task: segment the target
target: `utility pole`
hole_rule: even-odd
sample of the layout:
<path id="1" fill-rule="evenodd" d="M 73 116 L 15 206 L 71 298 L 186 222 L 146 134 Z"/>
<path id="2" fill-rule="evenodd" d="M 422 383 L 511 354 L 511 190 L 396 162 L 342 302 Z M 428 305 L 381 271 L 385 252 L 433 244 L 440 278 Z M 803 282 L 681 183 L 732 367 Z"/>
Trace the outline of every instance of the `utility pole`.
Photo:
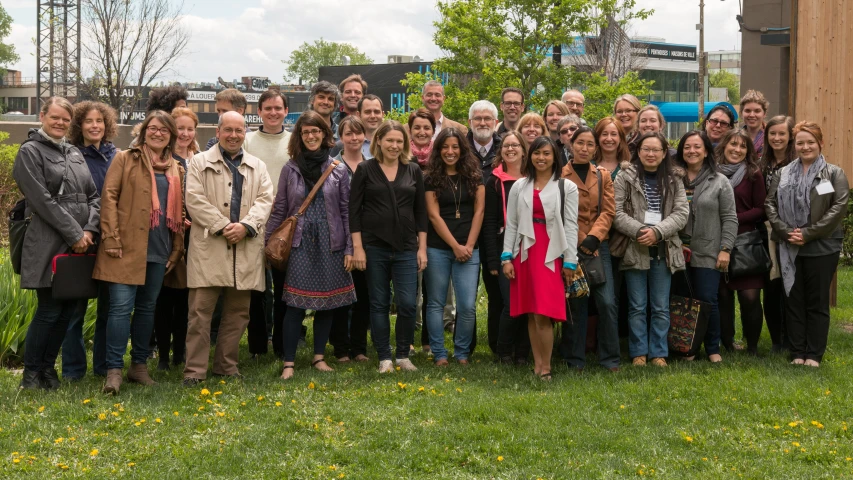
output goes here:
<path id="1" fill-rule="evenodd" d="M 704 115 L 704 79 L 706 68 L 704 57 L 704 0 L 699 0 L 700 18 L 699 23 L 696 27 L 699 32 L 699 53 L 698 58 L 699 62 L 698 85 L 699 89 L 698 96 L 698 121 L 701 121 Z"/>

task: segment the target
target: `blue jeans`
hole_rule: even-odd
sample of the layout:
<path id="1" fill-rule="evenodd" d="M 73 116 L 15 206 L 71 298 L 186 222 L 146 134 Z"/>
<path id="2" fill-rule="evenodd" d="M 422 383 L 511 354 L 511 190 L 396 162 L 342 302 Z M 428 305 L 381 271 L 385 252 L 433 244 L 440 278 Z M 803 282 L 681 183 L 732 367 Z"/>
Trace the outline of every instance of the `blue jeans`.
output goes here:
<path id="1" fill-rule="evenodd" d="M 598 356 L 600 365 L 606 368 L 610 368 L 619 366 L 620 350 L 618 328 L 618 307 L 608 242 L 604 241 L 600 244 L 598 252 L 603 264 L 606 280 L 604 284 L 591 288 L 591 295 L 595 302 L 599 316 L 597 330 Z M 589 298 L 583 297 L 570 300 L 571 312 L 570 320 L 562 324 L 563 333 L 559 349 L 562 356 L 569 365 L 576 368 L 585 368 L 585 361 Z"/>
<path id="2" fill-rule="evenodd" d="M 26 333 L 24 357 L 24 365 L 26 370 L 41 371 L 54 368 L 55 363 L 68 328 L 68 324 L 73 320 L 85 315 L 87 300 L 55 300 L 52 296 L 52 289 L 48 287 L 36 289 L 36 294 L 38 301 L 37 307 Z"/>
<path id="3" fill-rule="evenodd" d="M 418 268 L 416 252 L 412 251 L 396 252 L 391 249 L 367 245 L 365 248 L 367 260 L 366 274 L 370 305 L 371 336 L 380 361 L 392 359 L 390 340 L 390 321 L 391 285 L 392 281 L 397 314 L 395 330 L 396 342 L 396 359 L 408 359 L 410 346 L 414 340 L 417 288 L 417 278 Z"/>
<path id="4" fill-rule="evenodd" d="M 121 369 L 124 365 L 123 357 L 126 351 L 129 336 L 131 341 L 131 362 L 137 364 L 145 364 L 150 353 L 150 339 L 153 329 L 156 303 L 165 273 L 166 265 L 148 262 L 146 266 L 145 285 L 130 285 L 110 283 L 110 306 L 106 334 L 106 357 L 108 369 Z M 131 314 L 134 315 L 131 323 Z"/>
<path id="5" fill-rule="evenodd" d="M 478 249 L 473 250 L 472 257 L 465 263 L 457 262 L 453 251 L 427 247 L 428 266 L 424 274 L 424 282 L 427 293 L 427 308 L 426 321 L 428 325 L 431 349 L 436 360 L 446 358 L 448 354 L 444 344 L 443 314 L 447 296 L 448 286 L 451 281 L 456 295 L 457 318 L 454 339 L 454 357 L 458 360 L 467 359 L 471 353 L 471 343 L 476 331 L 476 300 L 479 283 L 480 258 Z"/>
<path id="6" fill-rule="evenodd" d="M 628 290 L 629 312 L 629 352 L 631 357 L 647 356 L 651 358 L 664 358 L 668 356 L 667 334 L 670 325 L 669 308 L 671 273 L 664 260 L 651 258 L 649 270 L 630 269 L 623 271 Z M 651 317 L 647 318 L 647 306 L 651 306 Z"/>
<path id="7" fill-rule="evenodd" d="M 87 363 L 83 329 L 85 314 L 70 321 L 62 347 L 62 377 L 69 379 L 79 379 L 86 375 Z M 105 282 L 100 282 L 96 307 L 97 316 L 95 326 L 95 336 L 93 346 L 93 370 L 96 375 L 106 376 L 106 352 L 105 347 L 106 327 L 109 309 L 109 285 Z"/>

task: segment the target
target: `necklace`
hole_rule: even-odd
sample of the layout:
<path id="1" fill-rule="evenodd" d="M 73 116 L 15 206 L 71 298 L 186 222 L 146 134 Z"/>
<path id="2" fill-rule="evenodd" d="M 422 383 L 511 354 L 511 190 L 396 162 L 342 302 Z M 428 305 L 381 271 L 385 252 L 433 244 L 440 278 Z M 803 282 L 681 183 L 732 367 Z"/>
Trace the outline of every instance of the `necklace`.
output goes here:
<path id="1" fill-rule="evenodd" d="M 461 218 L 460 213 L 461 195 L 461 190 L 459 193 L 458 200 L 456 194 L 459 189 L 459 186 L 462 180 L 457 180 L 455 183 L 448 175 L 448 179 L 453 189 L 453 193 L 455 208 L 455 218 L 457 219 Z"/>

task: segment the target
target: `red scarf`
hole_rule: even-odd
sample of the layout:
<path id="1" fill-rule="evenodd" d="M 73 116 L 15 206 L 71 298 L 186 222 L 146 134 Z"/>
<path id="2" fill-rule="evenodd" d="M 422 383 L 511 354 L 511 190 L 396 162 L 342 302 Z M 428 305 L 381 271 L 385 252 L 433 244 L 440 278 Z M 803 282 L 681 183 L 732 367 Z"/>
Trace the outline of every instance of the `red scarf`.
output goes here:
<path id="1" fill-rule="evenodd" d="M 182 191 L 179 174 L 176 167 L 177 162 L 172 159 L 169 150 L 163 150 L 168 155 L 165 159 L 155 153 L 146 145 L 142 147 L 143 155 L 149 159 L 152 188 L 152 207 L 150 217 L 150 229 L 158 228 L 162 212 L 156 183 L 155 172 L 165 173 L 168 183 L 166 221 L 169 229 L 174 232 L 182 231 L 184 227 L 183 216 Z"/>
<path id="2" fill-rule="evenodd" d="M 410 142 L 412 154 L 417 158 L 418 163 L 422 168 L 426 168 L 433 146 L 433 141 L 429 141 L 431 142 L 425 147 L 421 148 L 416 146 L 415 142 Z"/>
<path id="3" fill-rule="evenodd" d="M 504 165 L 500 165 L 492 170 L 492 175 L 494 176 L 499 180 L 498 185 L 499 183 L 502 199 L 502 207 L 503 211 L 504 227 L 506 223 L 506 193 L 504 185 L 504 182 L 518 180 L 511 176 L 504 171 L 503 166 Z"/>

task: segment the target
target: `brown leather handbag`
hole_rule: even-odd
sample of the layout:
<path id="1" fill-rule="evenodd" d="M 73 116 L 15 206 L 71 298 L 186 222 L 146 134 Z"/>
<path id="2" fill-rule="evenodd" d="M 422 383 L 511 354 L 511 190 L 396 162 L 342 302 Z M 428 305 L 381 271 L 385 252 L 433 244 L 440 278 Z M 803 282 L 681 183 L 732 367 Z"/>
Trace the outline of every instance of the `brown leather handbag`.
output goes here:
<path id="1" fill-rule="evenodd" d="M 303 215 L 328 177 L 334 169 L 341 162 L 337 161 L 333 161 L 319 179 L 304 200 L 297 213 L 284 220 L 279 227 L 274 230 L 269 239 L 264 251 L 266 257 L 271 266 L 276 269 L 282 271 L 286 271 L 287 266 L 291 250 L 293 239 L 298 223 L 299 217 Z"/>

